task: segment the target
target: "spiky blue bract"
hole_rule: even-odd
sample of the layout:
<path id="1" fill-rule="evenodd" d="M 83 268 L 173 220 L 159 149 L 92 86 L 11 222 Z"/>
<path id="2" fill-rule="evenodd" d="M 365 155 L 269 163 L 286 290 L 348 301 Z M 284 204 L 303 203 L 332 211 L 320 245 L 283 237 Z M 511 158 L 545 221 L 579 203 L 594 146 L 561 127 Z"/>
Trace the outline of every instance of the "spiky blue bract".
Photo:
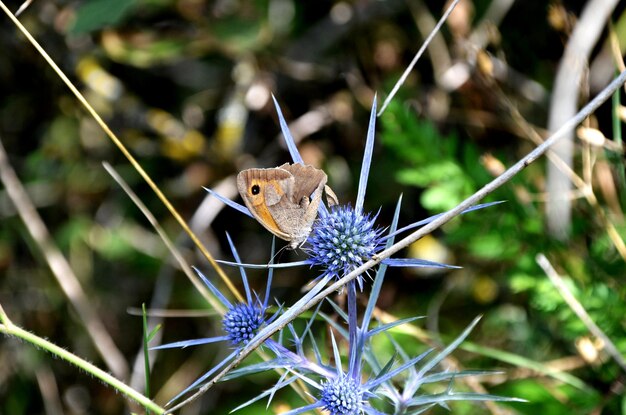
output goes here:
<path id="1" fill-rule="evenodd" d="M 324 274 L 336 277 L 340 277 L 348 273 L 368 260 L 380 249 L 382 229 L 375 226 L 375 216 L 358 213 L 349 205 L 332 207 L 329 213 L 321 215 L 315 223 L 308 241 L 310 246 L 306 249 L 312 264 L 320 267 L 324 270 Z"/>
<path id="2" fill-rule="evenodd" d="M 224 331 L 227 333 L 228 338 L 232 345 L 238 345 L 245 344 L 254 337 L 258 330 L 265 322 L 265 310 L 258 304 L 251 304 L 239 303 L 230 308 L 223 318 L 222 322 Z"/>
<path id="3" fill-rule="evenodd" d="M 342 374 L 336 378 L 330 379 L 323 383 L 321 393 L 320 402 L 327 411 L 332 415 L 357 415 L 363 413 L 363 392 L 360 386 L 351 378 Z"/>
<path id="4" fill-rule="evenodd" d="M 361 171 L 359 180 L 359 184 L 355 209 L 358 213 L 362 212 L 364 203 L 367 185 L 373 152 L 373 148 L 375 136 L 376 117 L 377 95 L 375 94 L 372 105 L 369 122 L 364 154 L 363 158 Z"/>

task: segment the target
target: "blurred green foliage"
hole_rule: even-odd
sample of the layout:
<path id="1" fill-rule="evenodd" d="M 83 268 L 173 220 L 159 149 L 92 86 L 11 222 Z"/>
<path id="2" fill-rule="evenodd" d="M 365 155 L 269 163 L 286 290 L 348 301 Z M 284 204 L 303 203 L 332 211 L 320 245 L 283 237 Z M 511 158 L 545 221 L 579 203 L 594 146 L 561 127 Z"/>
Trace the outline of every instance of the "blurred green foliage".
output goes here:
<path id="1" fill-rule="evenodd" d="M 353 202 L 366 132 L 368 111 L 374 91 L 385 97 L 424 39 L 423 19 L 441 16 L 440 1 L 297 2 L 292 0 L 92 0 L 81 2 L 33 2 L 19 18 L 81 90 L 186 219 L 193 217 L 205 196 L 202 186 L 213 187 L 239 170 L 255 165 L 269 167 L 288 161 L 268 93 L 274 93 L 295 130 L 305 161 L 324 167 L 342 203 Z M 545 161 L 539 161 L 490 197 L 507 203 L 462 216 L 435 233 L 431 242 L 441 247 L 447 262 L 465 267 L 457 272 L 425 274 L 391 270 L 378 306 L 399 318 L 421 314 L 433 337 L 457 332 L 479 313 L 485 316 L 471 341 L 487 348 L 482 352 L 455 356 L 465 368 L 501 368 L 505 374 L 483 382 L 488 392 L 524 398 L 530 403 L 500 406 L 517 414 L 625 414 L 624 375 L 569 308 L 534 260 L 540 252 L 549 258 L 593 319 L 626 355 L 626 267 L 607 231 L 607 221 L 625 241 L 624 195 L 611 196 L 609 188 L 623 189 L 623 155 L 577 142 L 575 170 L 581 177 L 586 169 L 600 206 L 593 207 L 583 198 L 575 198 L 570 240 L 560 242 L 547 234 L 545 211 Z M 566 42 L 584 2 L 514 2 L 500 21 L 481 24 L 495 1 L 461 2 L 459 15 L 443 28 L 439 45 L 424 56 L 380 120 L 366 207 L 374 212 L 381 206 L 380 224 L 388 225 L 398 196 L 403 192 L 402 225 L 448 209 L 488 182 L 501 166 L 509 166 L 534 146 L 509 109 L 511 104 L 533 126 L 545 126 L 552 81 Z M 148 206 L 190 262 L 214 276 L 157 198 L 45 63 L 5 17 L 0 26 L 0 138 L 21 181 L 129 365 L 141 353 L 142 321 L 127 311 L 144 303 L 154 310 L 207 309 L 207 305 L 173 263 L 161 241 L 138 210 L 101 167 L 102 160 L 112 164 Z M 103 362 L 2 187 L 0 193 L 0 303 L 16 323 L 104 367 Z M 129 411 L 121 397 L 79 371 L 11 338 L 0 338 L 0 414 L 40 414 L 56 403 L 63 413 L 117 414 Z M 267 262 L 270 238 L 257 223 L 227 209 L 215 218 L 200 216 L 197 231 L 216 258 L 228 258 L 223 232 L 229 231 L 246 262 Z M 224 350 L 212 346 L 158 354 L 150 381 L 159 402 L 164 402 L 209 368 Z M 269 374 L 221 385 L 187 413 L 226 413 L 276 380 Z M 211 318 L 167 318 L 163 323 L 164 342 L 216 334 L 220 329 Z M 309 270 L 277 272 L 273 295 L 289 305 L 300 296 L 301 286 L 313 276 Z M 267 411 L 263 402 L 245 409 L 244 413 L 275 413 L 302 402 L 294 393 L 281 393 Z M 589 121 L 610 139 L 622 135 L 612 127 L 610 102 Z M 562 370 L 576 377 L 585 387 L 570 385 L 524 366 L 521 357 L 547 370 Z M 459 403 L 451 408 L 454 414 L 496 413 L 489 407 Z M 467 78 L 448 83 L 443 75 L 453 64 L 466 65 Z M 603 37 L 591 59 L 613 74 L 610 53 L 603 59 Z M 613 14 L 620 45 L 626 44 L 622 4 Z M 504 74 L 478 64 L 484 56 L 507 65 Z M 424 347 L 409 335 L 397 337 L 407 349 Z M 471 34 L 484 34 L 485 43 L 468 49 Z M 255 287 L 263 287 L 265 274 L 250 272 Z M 512 362 L 489 350 L 506 351 L 521 358 Z M 426 255 L 434 249 L 415 246 L 408 253 Z M 277 260 L 286 261 L 299 253 L 282 252 Z M 45 383 L 42 374 L 52 374 L 55 384 Z M 172 375 L 185 367 L 184 379 Z"/>
<path id="2" fill-rule="evenodd" d="M 443 136 L 432 122 L 416 118 L 414 113 L 403 108 L 399 102 L 393 102 L 382 119 L 381 139 L 383 144 L 393 151 L 399 165 L 407 165 L 395 171 L 395 179 L 402 184 L 424 189 L 420 197 L 421 205 L 431 213 L 450 210 L 477 190 L 476 180 L 487 181 L 484 168 L 475 162 L 481 155 L 473 143 L 462 144 L 454 133 Z M 461 155 L 465 156 L 465 160 L 458 160 Z M 474 176 L 479 176 L 473 181 Z"/>
<path id="3" fill-rule="evenodd" d="M 91 0 L 82 4 L 77 8 L 74 22 L 68 32 L 73 35 L 87 34 L 106 27 L 115 26 L 123 22 L 124 18 L 128 16 L 133 10 L 137 3 L 137 0 Z"/>

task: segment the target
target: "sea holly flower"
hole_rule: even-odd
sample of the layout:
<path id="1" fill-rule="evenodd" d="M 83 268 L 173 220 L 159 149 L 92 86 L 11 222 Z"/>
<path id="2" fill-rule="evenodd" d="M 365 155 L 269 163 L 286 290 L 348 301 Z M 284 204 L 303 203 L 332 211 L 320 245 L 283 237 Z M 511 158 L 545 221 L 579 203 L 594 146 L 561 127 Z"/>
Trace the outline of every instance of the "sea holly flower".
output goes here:
<path id="1" fill-rule="evenodd" d="M 333 379 L 328 380 L 321 384 L 321 388 L 319 402 L 324 406 L 321 408 L 333 414 L 349 415 L 362 413 L 364 406 L 364 396 L 365 392 L 353 379 L 342 373 Z"/>
<path id="2" fill-rule="evenodd" d="M 192 267 L 207 287 L 225 307 L 227 310 L 222 318 L 222 328 L 225 334 L 220 336 L 180 341 L 162 345 L 151 348 L 153 350 L 177 348 L 183 348 L 219 342 L 226 342 L 234 349 L 228 356 L 194 382 L 170 401 L 176 400 L 190 391 L 198 387 L 208 378 L 234 358 L 239 351 L 257 334 L 260 329 L 273 321 L 279 315 L 279 311 L 272 316 L 267 313 L 270 290 L 273 276 L 273 269 L 269 268 L 265 295 L 262 302 L 249 286 L 247 277 L 244 267 L 239 267 L 246 297 L 244 302 L 231 302 L 205 277 L 201 271 L 194 267 Z M 230 236 L 226 235 L 236 262 L 241 261 Z M 272 243 L 271 258 L 274 254 L 274 243 Z M 271 348 L 275 343 L 267 345 Z"/>
<path id="3" fill-rule="evenodd" d="M 418 414 L 436 405 L 446 406 L 449 401 L 508 401 L 523 402 L 519 399 L 479 393 L 455 392 L 452 386 L 454 380 L 466 377 L 494 374 L 487 371 L 434 371 L 465 339 L 481 318 L 476 318 L 454 341 L 437 353 L 430 349 L 411 359 L 388 333 L 390 329 L 414 321 L 416 317 L 404 319 L 372 327 L 372 317 L 384 280 L 388 265 L 383 263 L 377 270 L 366 307 L 359 324 L 357 320 L 356 297 L 356 284 L 352 283 L 347 286 L 348 309 L 347 313 L 329 299 L 326 300 L 348 327 L 321 312 L 319 304 L 300 336 L 288 324 L 295 352 L 275 343 L 272 349 L 277 355 L 275 359 L 233 371 L 227 377 L 236 377 L 261 371 L 281 368 L 287 370 L 273 387 L 235 409 L 240 409 L 266 397 L 271 400 L 279 390 L 300 379 L 312 388 L 313 402 L 287 412 L 282 415 L 297 415 L 320 409 L 327 411 L 331 415 L 349 415 Z M 332 329 L 331 338 L 334 366 L 324 364 L 317 340 L 312 334 L 312 326 L 320 315 Z M 387 335 L 396 351 L 385 364 L 381 364 L 379 356 L 372 351 L 371 343 L 374 337 L 383 334 Z M 344 369 L 343 360 L 333 332 L 339 333 L 348 343 L 347 368 Z M 440 393 L 424 393 L 422 385 L 446 382 Z M 400 201 L 396 208 L 390 230 L 392 236 L 396 230 L 400 209 Z M 305 340 L 310 344 L 315 361 L 310 360 L 303 347 Z M 389 247 L 393 242 L 393 236 L 387 239 L 385 247 Z M 389 408 L 393 412 L 383 412 Z"/>
<path id="4" fill-rule="evenodd" d="M 520 399 L 487 394 L 453 391 L 453 381 L 464 377 L 490 375 L 496 373 L 488 371 L 463 371 L 433 370 L 463 342 L 481 318 L 476 318 L 453 342 L 436 354 L 432 348 L 409 360 L 400 348 L 383 366 L 379 363 L 378 358 L 369 345 L 373 337 L 388 332 L 391 328 L 410 322 L 413 318 L 380 325 L 370 329 L 364 325 L 354 328 L 360 332 L 359 341 L 349 341 L 348 366 L 345 370 L 338 345 L 332 330 L 331 338 L 334 366 L 323 364 L 315 336 L 308 336 L 317 361 L 309 361 L 305 354 L 291 352 L 279 345 L 271 349 L 277 353 L 277 358 L 231 372 L 226 378 L 233 378 L 266 370 L 281 369 L 287 370 L 273 387 L 234 409 L 236 411 L 264 398 L 268 398 L 268 405 L 277 392 L 297 380 L 303 380 L 312 390 L 313 402 L 286 412 L 282 415 L 298 415 L 322 408 L 331 415 L 351 415 L 418 414 L 436 405 L 446 406 L 450 401 L 482 401 L 525 402 Z M 347 339 L 351 335 L 331 318 L 320 313 L 318 307 L 310 322 L 319 314 L 338 332 Z M 439 393 L 426 393 L 420 387 L 437 382 L 446 384 Z M 366 363 L 369 376 L 363 376 L 361 372 Z M 399 364 L 396 357 L 402 353 L 402 360 Z M 367 307 L 373 310 L 369 305 L 377 300 L 377 294 Z M 340 315 L 348 320 L 348 316 L 340 311 Z M 355 360 L 351 356 L 360 356 Z"/>
<path id="5" fill-rule="evenodd" d="M 359 214 L 349 205 L 331 207 L 330 212 L 322 212 L 313 227 L 311 235 L 308 240 L 310 244 L 303 249 L 309 256 L 311 263 L 323 269 L 326 273 L 335 277 L 339 277 L 348 273 L 359 266 L 365 261 L 370 258 L 378 251 L 383 243 L 381 236 L 385 230 L 375 226 L 376 215 Z"/>
<path id="6" fill-rule="evenodd" d="M 520 401 L 516 399 L 483 394 L 452 392 L 452 381 L 456 378 L 485 374 L 489 372 L 464 371 L 455 373 L 447 371 L 431 373 L 469 334 L 479 319 L 475 319 L 461 335 L 447 347 L 426 361 L 432 350 L 410 359 L 398 346 L 395 354 L 383 366 L 370 349 L 372 338 L 398 325 L 410 322 L 415 318 L 404 319 L 370 328 L 374 308 L 388 267 L 427 267 L 454 268 L 448 265 L 412 258 L 385 258 L 379 265 L 366 308 L 359 324 L 357 309 L 357 285 L 363 291 L 363 275 L 347 283 L 347 313 L 333 304 L 337 313 L 347 324 L 347 329 L 328 317 L 326 322 L 345 338 L 348 344 L 347 367 L 344 371 L 338 346 L 332 336 L 335 368 L 323 364 L 315 336 L 310 335 L 310 322 L 303 336 L 295 335 L 293 327 L 289 325 L 297 350 L 293 351 L 269 339 L 265 344 L 272 344 L 277 357 L 273 360 L 232 372 L 229 376 L 239 376 L 257 371 L 281 368 L 287 370 L 273 387 L 240 407 L 245 406 L 266 396 L 271 399 L 278 390 L 300 379 L 317 391 L 313 393 L 314 403 L 287 412 L 288 415 L 296 415 L 316 409 L 324 409 L 332 415 L 383 414 L 372 401 L 386 399 L 386 405 L 394 408 L 394 414 L 416 414 L 435 404 L 444 405 L 451 400 L 487 400 Z M 364 213 L 363 209 L 375 135 L 376 103 L 375 99 L 371 112 L 356 201 L 354 205 L 333 206 L 329 209 L 320 204 L 319 216 L 303 249 L 309 256 L 305 261 L 274 265 L 270 267 L 283 267 L 301 265 L 314 265 L 322 269 L 318 284 L 307 295 L 315 295 L 331 278 L 340 278 L 357 268 L 393 243 L 396 235 L 434 221 L 440 214 L 398 229 L 401 198 L 399 199 L 391 226 L 387 230 L 374 224 L 378 216 Z M 274 99 L 282 131 L 294 162 L 303 163 L 278 105 Z M 449 382 L 446 392 L 425 395 L 421 388 L 425 383 Z M 302 351 L 302 340 L 308 336 L 317 361 L 310 361 Z M 245 207 L 209 191 L 229 205 L 251 216 Z M 263 268 L 268 266 L 219 261 L 230 265 Z M 463 213 L 493 205 L 488 203 L 468 209 Z M 399 376 L 402 375 L 402 388 L 397 387 Z M 400 356 L 403 362 L 396 364 L 396 356 Z M 297 303 L 304 303 L 305 297 Z"/>
<path id="7" fill-rule="evenodd" d="M 303 249 L 308 255 L 307 260 L 283 264 L 276 264 L 271 267 L 283 267 L 307 265 L 318 266 L 322 269 L 321 277 L 339 278 L 353 270 L 380 252 L 388 239 L 398 234 L 426 224 L 436 219 L 438 215 L 416 222 L 384 236 L 385 229 L 375 225 L 376 215 L 364 213 L 363 209 L 375 137 L 376 111 L 376 99 L 375 97 L 371 111 L 356 201 L 355 205 L 336 205 L 328 209 L 320 203 L 319 216 L 313 225 L 312 230 Z M 394 267 L 416 267 L 457 268 L 449 265 L 415 258 L 386 258 L 381 263 Z M 275 97 L 274 102 L 282 132 L 294 163 L 303 163 Z M 205 189 L 228 205 L 253 218 L 253 216 L 245 206 L 223 197 L 209 189 Z M 218 261 L 224 264 L 266 269 L 267 265 L 245 264 L 234 262 Z M 478 205 L 468 209 L 464 213 L 490 206 L 499 202 Z M 362 288 L 362 277 L 358 278 L 358 284 Z"/>

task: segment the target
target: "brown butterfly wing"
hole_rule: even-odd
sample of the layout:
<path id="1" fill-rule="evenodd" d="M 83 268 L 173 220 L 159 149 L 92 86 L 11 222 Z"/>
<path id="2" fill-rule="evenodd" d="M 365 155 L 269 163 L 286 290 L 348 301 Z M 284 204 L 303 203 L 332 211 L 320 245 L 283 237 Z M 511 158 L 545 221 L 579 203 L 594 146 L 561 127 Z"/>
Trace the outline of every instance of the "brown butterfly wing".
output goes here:
<path id="1" fill-rule="evenodd" d="M 276 217 L 274 207 L 281 205 L 283 201 L 289 200 L 289 195 L 293 192 L 294 180 L 293 176 L 287 171 L 280 169 L 273 168 L 271 169 L 250 169 L 240 172 L 237 177 L 237 186 L 240 194 L 246 206 L 255 218 L 267 229 L 275 235 L 285 240 L 289 241 L 292 239 L 289 233 L 284 230 L 280 220 L 281 219 Z"/>
<path id="2" fill-rule="evenodd" d="M 293 164 L 285 163 L 277 168 L 285 170 L 292 174 L 295 180 L 295 187 L 292 195 L 294 203 L 299 205 L 303 198 L 314 199 L 313 194 L 318 192 L 320 195 L 327 181 L 327 176 L 325 172 L 312 166 L 297 163 Z M 319 207 L 319 202 L 316 203 Z"/>
<path id="3" fill-rule="evenodd" d="M 254 206 L 261 204 L 274 205 L 278 203 L 284 194 L 290 195 L 293 191 L 293 186 L 294 182 L 293 175 L 283 169 L 273 168 L 267 169 L 248 169 L 239 173 L 237 177 L 237 186 L 240 194 L 246 203 L 250 203 Z M 258 189 L 254 188 L 258 185 Z"/>
<path id="4" fill-rule="evenodd" d="M 289 220 L 290 225 L 293 229 L 292 234 L 291 248 L 295 248 L 301 245 L 307 238 L 311 231 L 312 224 L 317 216 L 323 190 L 327 181 L 327 175 L 321 170 L 311 166 L 299 164 L 286 164 L 279 167 L 288 171 L 294 176 L 294 191 L 292 197 L 292 202 L 298 205 L 297 215 L 292 214 Z"/>
<path id="5" fill-rule="evenodd" d="M 287 164 L 271 169 L 251 169 L 241 172 L 238 176 L 237 182 L 239 191 L 247 207 L 259 222 L 271 232 L 282 239 L 290 241 L 290 247 L 295 248 L 303 243 L 310 233 L 312 224 L 316 217 L 323 190 L 327 180 L 327 176 L 323 171 L 313 167 L 299 164 Z"/>

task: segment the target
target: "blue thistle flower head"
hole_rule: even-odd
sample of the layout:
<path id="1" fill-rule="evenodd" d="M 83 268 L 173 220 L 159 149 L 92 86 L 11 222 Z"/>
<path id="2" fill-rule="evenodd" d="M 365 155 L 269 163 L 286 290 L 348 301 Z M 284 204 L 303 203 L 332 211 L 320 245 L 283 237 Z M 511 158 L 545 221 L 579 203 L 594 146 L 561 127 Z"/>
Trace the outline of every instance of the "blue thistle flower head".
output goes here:
<path id="1" fill-rule="evenodd" d="M 229 301 L 223 293 L 196 268 L 192 267 L 206 286 L 225 308 L 227 310 L 222 317 L 222 328 L 226 334 L 214 337 L 186 340 L 165 344 L 151 348 L 151 350 L 178 348 L 183 348 L 226 341 L 236 349 L 215 366 L 205 373 L 172 399 L 169 403 L 173 402 L 194 389 L 200 386 L 217 371 L 232 360 L 251 339 L 265 326 L 269 324 L 277 317 L 279 312 L 272 316 L 267 313 L 271 285 L 273 277 L 273 269 L 268 270 L 267 285 L 262 301 L 255 292 L 251 290 L 244 267 L 240 267 L 241 277 L 245 292 L 245 297 L 243 301 L 233 302 Z M 227 233 L 228 241 L 236 261 L 240 262 L 239 256 L 231 238 Z M 274 242 L 272 242 L 271 254 L 272 258 L 274 254 Z"/>
<path id="2" fill-rule="evenodd" d="M 339 376 L 328 380 L 322 384 L 320 403 L 323 405 L 323 409 L 327 410 L 332 415 L 357 415 L 363 413 L 363 391 L 360 386 L 351 378 L 343 374 Z"/>
<path id="3" fill-rule="evenodd" d="M 252 304 L 239 303 L 231 306 L 222 319 L 223 328 L 227 335 L 228 339 L 233 346 L 237 346 L 245 344 L 255 336 L 259 328 L 265 323 L 266 319 L 265 308 L 257 301 Z"/>
<path id="4" fill-rule="evenodd" d="M 320 216 L 313 226 L 312 232 L 308 239 L 309 247 L 305 249 L 309 255 L 312 265 L 316 265 L 325 270 L 325 274 L 338 277 L 345 275 L 362 264 L 374 255 L 384 243 L 381 239 L 383 229 L 375 227 L 376 215 L 363 214 L 358 212 L 349 205 L 332 207 L 330 212 L 321 212 Z"/>

